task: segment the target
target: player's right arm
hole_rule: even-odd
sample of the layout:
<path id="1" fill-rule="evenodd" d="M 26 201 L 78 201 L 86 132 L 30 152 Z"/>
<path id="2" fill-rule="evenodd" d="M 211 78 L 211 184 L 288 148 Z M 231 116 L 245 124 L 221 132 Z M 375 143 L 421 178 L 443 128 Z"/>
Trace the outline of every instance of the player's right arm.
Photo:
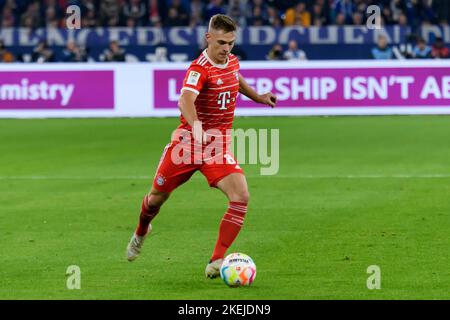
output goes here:
<path id="1" fill-rule="evenodd" d="M 193 137 L 196 142 L 201 144 L 203 141 L 203 133 L 202 124 L 199 120 L 197 114 L 196 109 L 194 104 L 198 94 L 189 90 L 183 90 L 178 102 L 178 106 L 180 110 L 182 115 L 192 128 L 192 133 Z"/>
<path id="2" fill-rule="evenodd" d="M 195 105 L 195 100 L 206 83 L 208 75 L 207 71 L 201 66 L 193 64 L 188 70 L 185 77 L 181 91 L 181 95 L 178 102 L 178 106 L 181 112 L 181 113 L 192 129 L 192 134 L 194 139 L 197 143 L 201 143 L 204 141 L 203 136 L 204 136 L 201 122 L 198 118 Z"/>

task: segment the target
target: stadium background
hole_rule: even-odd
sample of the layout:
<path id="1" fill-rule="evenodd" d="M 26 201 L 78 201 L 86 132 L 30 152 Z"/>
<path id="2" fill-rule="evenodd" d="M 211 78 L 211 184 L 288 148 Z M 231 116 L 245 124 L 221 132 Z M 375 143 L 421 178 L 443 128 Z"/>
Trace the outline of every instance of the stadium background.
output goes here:
<path id="1" fill-rule="evenodd" d="M 380 5 L 382 23 L 387 32 L 391 46 L 401 47 L 406 56 L 408 45 L 414 47 L 418 36 L 424 38 L 429 46 L 436 46 L 436 37 L 443 38 L 446 45 L 450 45 L 450 34 L 448 27 L 450 4 L 443 0 L 425 1 L 421 0 L 379 1 L 368 0 L 336 1 L 325 0 L 285 1 L 243 0 L 188 1 L 184 0 L 162 1 L 129 1 L 113 0 L 97 1 L 91 0 L 77 1 L 51 0 L 47 1 L 4 0 L 0 1 L 2 32 L 0 36 L 12 57 L 2 53 L 3 61 L 13 59 L 20 61 L 73 61 L 84 60 L 95 61 L 108 60 L 119 61 L 126 60 L 133 61 L 164 60 L 191 61 L 204 46 L 203 36 L 208 19 L 215 13 L 229 14 L 239 23 L 241 36 L 237 38 L 235 51 L 243 60 L 283 59 L 276 54 L 272 57 L 269 53 L 277 43 L 286 51 L 289 40 L 295 40 L 309 59 L 372 59 L 371 51 L 377 41 L 374 31 L 365 27 L 368 17 L 365 9 L 372 4 Z M 82 12 L 81 29 L 74 32 L 66 29 L 66 9 L 68 5 L 78 5 Z M 110 42 L 115 40 L 119 41 L 119 47 L 115 56 L 106 55 Z"/>
<path id="2" fill-rule="evenodd" d="M 2 255 L 0 298 L 5 299 L 441 299 L 448 298 L 448 201 L 450 173 L 448 148 L 450 100 L 449 59 L 450 33 L 450 1 L 440 0 L 420 0 L 200 1 L 55 1 L 2 0 L 0 20 L 0 118 L 0 165 L 0 251 Z M 323 100 L 320 94 L 306 101 L 304 93 L 279 102 L 282 107 L 272 110 L 240 101 L 235 127 L 246 129 L 280 129 L 280 172 L 274 176 L 259 176 L 260 165 L 243 165 L 249 181 L 251 201 L 247 223 L 232 249 L 252 255 L 259 271 L 253 288 L 232 291 L 219 282 L 203 280 L 203 269 L 214 242 L 225 202 L 220 193 L 208 189 L 200 174 L 178 190 L 155 221 L 155 230 L 139 260 L 130 265 L 125 259 L 125 247 L 135 225 L 142 196 L 147 190 L 162 151 L 177 123 L 177 111 L 174 96 L 184 69 L 204 46 L 203 37 L 209 17 L 217 13 L 228 13 L 240 23 L 235 52 L 242 60 L 243 69 L 257 85 L 262 77 L 275 81 L 285 73 L 300 81 L 324 75 L 335 80 L 339 89 L 342 74 L 376 79 L 373 89 L 378 96 L 340 102 L 338 91 Z M 398 87 L 385 96 L 381 89 L 384 74 L 410 76 L 417 83 L 404 100 Z M 44 81 L 57 87 L 73 85 L 72 100 L 55 100 L 42 85 Z M 70 4 L 81 7 L 81 30 L 68 30 L 66 9 Z M 368 29 L 366 8 L 373 3 L 381 8 L 382 29 Z M 81 290 L 68 290 L 66 270 L 72 264 L 81 268 Z M 381 266 L 381 290 L 369 290 L 366 284 L 370 265 Z M 355 113 L 359 117 L 295 117 L 302 114 L 330 115 Z M 30 99 L 33 85 L 40 84 L 41 95 Z M 432 87 L 421 97 L 425 82 Z M 433 116 L 394 116 L 416 114 L 438 114 Z M 389 114 L 379 118 L 372 114 Z"/>

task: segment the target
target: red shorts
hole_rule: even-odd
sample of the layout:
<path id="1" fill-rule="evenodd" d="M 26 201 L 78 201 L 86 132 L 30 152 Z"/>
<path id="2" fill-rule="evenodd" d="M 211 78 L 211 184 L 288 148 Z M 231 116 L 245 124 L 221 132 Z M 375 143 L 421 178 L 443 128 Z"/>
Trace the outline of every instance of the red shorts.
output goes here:
<path id="1" fill-rule="evenodd" d="M 154 188 L 161 192 L 170 192 L 185 182 L 198 170 L 205 176 L 208 182 L 211 187 L 217 187 L 217 183 L 222 179 L 232 173 L 243 173 L 243 171 L 232 155 L 228 152 L 218 155 L 215 160 L 220 160 L 214 162 L 202 161 L 199 163 L 195 163 L 192 161 L 187 161 L 190 163 L 179 163 L 179 161 L 173 161 L 172 154 L 176 153 L 175 147 L 178 144 L 173 142 L 166 146 L 160 160 L 153 182 Z"/>

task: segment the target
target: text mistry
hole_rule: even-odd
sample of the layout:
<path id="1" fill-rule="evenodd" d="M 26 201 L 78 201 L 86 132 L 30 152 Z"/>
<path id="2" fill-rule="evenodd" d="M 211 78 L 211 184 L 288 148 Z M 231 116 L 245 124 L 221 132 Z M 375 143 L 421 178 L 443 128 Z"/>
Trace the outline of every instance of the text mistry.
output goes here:
<path id="1" fill-rule="evenodd" d="M 41 81 L 38 83 L 30 83 L 29 79 L 24 78 L 18 83 L 4 83 L 0 85 L 0 100 L 55 100 L 59 99 L 60 106 L 66 106 L 70 101 L 75 87 L 73 84 L 51 83 L 51 84 L 45 81 Z"/>

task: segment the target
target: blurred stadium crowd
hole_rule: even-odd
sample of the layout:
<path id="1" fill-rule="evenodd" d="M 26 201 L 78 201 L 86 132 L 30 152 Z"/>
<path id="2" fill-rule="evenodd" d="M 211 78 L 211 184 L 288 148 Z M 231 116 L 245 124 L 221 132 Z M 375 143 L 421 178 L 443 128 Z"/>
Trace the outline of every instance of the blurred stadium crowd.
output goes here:
<path id="1" fill-rule="evenodd" d="M 65 8 L 70 5 L 78 5 L 82 10 L 82 27 L 147 26 L 160 27 L 205 25 L 211 16 L 218 13 L 227 14 L 234 18 L 241 27 L 250 26 L 270 25 L 276 27 L 281 26 L 300 25 L 306 27 L 310 26 L 337 25 L 363 25 L 366 20 L 366 8 L 374 3 L 382 8 L 382 18 L 385 25 L 403 24 L 415 27 L 424 24 L 448 24 L 450 20 L 450 1 L 446 0 L 285 0 L 281 1 L 267 0 L 45 0 L 41 1 L 31 0 L 0 0 L 1 16 L 1 28 L 14 27 L 36 28 L 41 27 L 65 27 Z"/>
<path id="2" fill-rule="evenodd" d="M 81 9 L 81 28 L 110 27 L 162 27 L 185 26 L 193 27 L 207 24 L 210 17 L 217 13 L 228 14 L 242 27 L 251 26 L 271 26 L 275 27 L 294 26 L 365 25 L 367 18 L 366 11 L 367 7 L 374 4 L 381 7 L 381 24 L 387 26 L 393 25 L 408 26 L 413 30 L 424 25 L 437 25 L 448 26 L 450 19 L 450 0 L 287 0 L 281 1 L 265 0 L 58 0 L 0 0 L 1 13 L 0 18 L 1 28 L 26 28 L 31 29 L 52 27 L 59 28 L 66 28 L 66 8 L 70 5 L 78 5 Z M 408 58 L 415 57 L 448 57 L 448 50 L 440 38 L 430 45 L 417 37 L 414 44 L 416 47 Z M 289 42 L 285 52 L 279 45 L 275 45 L 266 57 L 275 60 L 289 59 L 306 60 L 306 54 L 298 48 L 299 43 Z M 68 41 L 63 58 L 59 61 L 88 61 L 88 53 L 72 41 Z M 38 62 L 55 61 L 50 47 L 43 40 L 35 48 L 31 59 Z M 125 61 L 125 51 L 112 41 L 102 56 L 102 61 Z M 373 58 L 394 58 L 394 53 L 385 53 L 387 46 L 381 36 L 376 47 L 372 51 Z M 13 52 L 8 51 L 0 40 L 0 59 L 4 62 L 17 60 Z"/>

